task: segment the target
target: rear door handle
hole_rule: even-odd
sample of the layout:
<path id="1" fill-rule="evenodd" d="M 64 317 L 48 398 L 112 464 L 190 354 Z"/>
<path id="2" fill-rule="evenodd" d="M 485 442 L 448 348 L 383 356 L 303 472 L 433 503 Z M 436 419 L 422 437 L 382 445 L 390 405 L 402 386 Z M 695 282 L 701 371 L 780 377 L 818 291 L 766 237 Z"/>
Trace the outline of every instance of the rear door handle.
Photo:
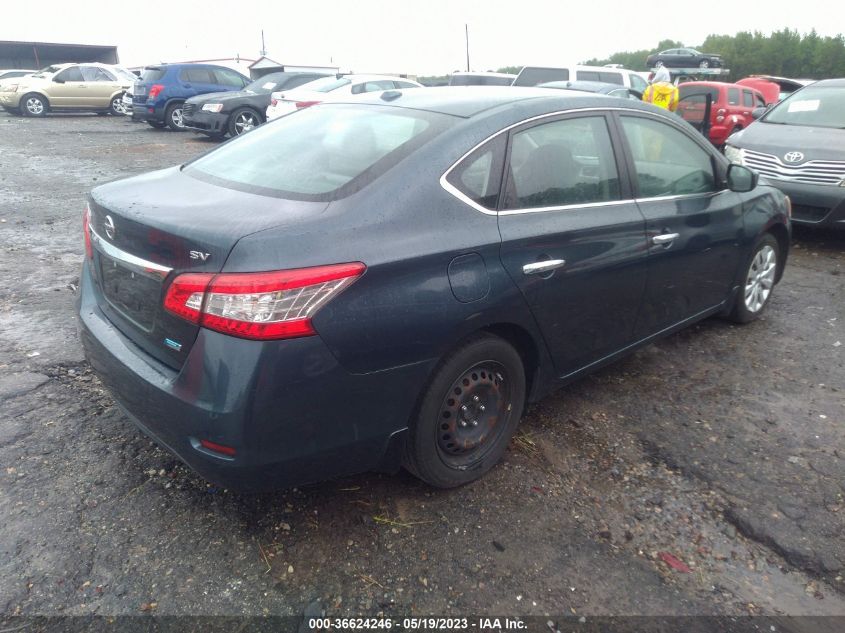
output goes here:
<path id="1" fill-rule="evenodd" d="M 538 274 L 549 272 L 562 267 L 565 265 L 565 260 L 559 259 L 554 259 L 552 260 L 544 260 L 524 265 L 522 269 L 525 275 Z"/>
<path id="2" fill-rule="evenodd" d="M 679 233 L 667 233 L 663 234 L 657 235 L 652 238 L 653 245 L 670 245 L 675 239 L 679 237 Z"/>

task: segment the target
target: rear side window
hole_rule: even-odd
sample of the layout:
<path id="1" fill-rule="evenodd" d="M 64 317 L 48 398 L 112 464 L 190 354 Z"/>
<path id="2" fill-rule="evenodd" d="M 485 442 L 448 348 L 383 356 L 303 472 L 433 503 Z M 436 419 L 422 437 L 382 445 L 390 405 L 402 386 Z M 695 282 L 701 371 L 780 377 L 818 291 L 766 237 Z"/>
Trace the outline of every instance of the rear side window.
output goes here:
<path id="1" fill-rule="evenodd" d="M 644 198 L 705 193 L 715 191 L 715 182 L 710 154 L 682 132 L 661 121 L 640 117 L 622 116 L 623 129 L 630 148 L 635 167 L 639 196 Z"/>
<path id="2" fill-rule="evenodd" d="M 619 85 L 624 85 L 624 81 L 622 76 L 620 73 L 612 72 L 606 72 L 602 71 L 599 74 L 600 81 Z"/>
<path id="3" fill-rule="evenodd" d="M 498 205 L 503 162 L 506 145 L 506 134 L 501 134 L 494 139 L 477 149 L 450 172 L 447 181 L 465 196 L 474 202 L 490 210 L 495 210 Z"/>
<path id="4" fill-rule="evenodd" d="M 740 105 L 740 90 L 737 88 L 728 88 L 728 105 Z"/>
<path id="5" fill-rule="evenodd" d="M 149 67 L 144 69 L 141 76 L 141 81 L 146 82 L 151 82 L 158 81 L 163 78 L 166 73 L 166 69 L 157 67 Z"/>
<path id="6" fill-rule="evenodd" d="M 369 81 L 353 86 L 352 91 L 353 94 L 361 94 L 363 93 L 394 89 L 394 82 L 391 80 L 380 80 L 376 81 Z"/>
<path id="7" fill-rule="evenodd" d="M 244 81 L 242 77 L 233 70 L 223 68 L 221 69 L 214 69 L 214 74 L 216 79 L 215 83 L 222 85 L 240 88 L 244 86 Z"/>
<path id="8" fill-rule="evenodd" d="M 350 84 L 351 80 L 345 77 L 338 78 L 334 76 L 329 76 L 319 79 L 317 79 L 304 86 L 307 90 L 311 90 L 324 93 L 329 92 L 344 86 Z"/>
<path id="9" fill-rule="evenodd" d="M 568 69 L 564 68 L 534 68 L 526 67 L 520 72 L 513 85 L 520 86 L 535 86 L 539 84 L 555 81 L 566 81 L 570 79 L 570 74 Z"/>
<path id="10" fill-rule="evenodd" d="M 646 81 L 640 76 L 636 74 L 632 73 L 629 76 L 632 88 L 637 91 L 644 92 L 648 85 Z"/>
<path id="11" fill-rule="evenodd" d="M 81 71 L 85 82 L 111 82 L 115 81 L 115 78 L 101 68 L 92 66 L 82 66 Z"/>
<path id="12" fill-rule="evenodd" d="M 594 116 L 559 120 L 542 124 L 514 133 L 511 143 L 505 209 L 540 208 L 611 201 L 620 199 L 619 179 L 610 137 L 604 117 Z"/>
<path id="13" fill-rule="evenodd" d="M 417 88 L 418 86 L 415 84 L 410 82 L 400 81 L 394 81 L 396 88 L 401 89 Z"/>
<path id="14" fill-rule="evenodd" d="M 598 72 L 594 71 L 582 71 L 580 70 L 576 72 L 576 76 L 577 80 L 586 81 L 600 81 L 600 76 Z"/>
<path id="15" fill-rule="evenodd" d="M 432 138 L 453 125 L 457 118 L 444 114 L 406 109 L 344 104 L 323 104 L 297 111 L 235 139 L 189 164 L 184 172 L 200 179 L 247 192 L 299 200 L 327 201 L 344 197 L 373 181 Z"/>
<path id="16" fill-rule="evenodd" d="M 183 68 L 180 72 L 179 78 L 182 82 L 213 84 L 215 81 L 210 70 L 205 68 Z"/>
<path id="17" fill-rule="evenodd" d="M 57 74 L 55 78 L 67 82 L 80 82 L 85 81 L 81 71 L 80 67 L 76 66 L 72 66 L 64 70 Z"/>

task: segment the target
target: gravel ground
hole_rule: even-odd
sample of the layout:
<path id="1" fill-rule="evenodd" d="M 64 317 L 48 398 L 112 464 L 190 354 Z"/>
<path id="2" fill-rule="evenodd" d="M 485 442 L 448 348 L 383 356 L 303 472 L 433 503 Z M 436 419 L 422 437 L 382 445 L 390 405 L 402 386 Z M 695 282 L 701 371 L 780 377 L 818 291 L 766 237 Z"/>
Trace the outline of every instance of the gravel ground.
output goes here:
<path id="1" fill-rule="evenodd" d="M 451 614 L 484 613 L 606 615 L 845 614 L 845 397 L 845 288 L 845 235 L 798 231 L 790 263 L 765 318 L 744 328 L 711 319 L 649 347 L 530 408 L 502 464 L 483 480 L 455 491 L 434 491 L 407 475 L 363 475 L 264 496 L 237 495 L 205 483 L 141 435 L 119 412 L 81 356 L 73 307 L 82 255 L 81 216 L 86 191 L 101 182 L 175 164 L 215 146 L 199 137 L 162 131 L 110 117 L 56 116 L 41 120 L 0 115 L 0 376 L 0 606 L 4 615 L 299 614 L 310 608 L 334 614 Z"/>

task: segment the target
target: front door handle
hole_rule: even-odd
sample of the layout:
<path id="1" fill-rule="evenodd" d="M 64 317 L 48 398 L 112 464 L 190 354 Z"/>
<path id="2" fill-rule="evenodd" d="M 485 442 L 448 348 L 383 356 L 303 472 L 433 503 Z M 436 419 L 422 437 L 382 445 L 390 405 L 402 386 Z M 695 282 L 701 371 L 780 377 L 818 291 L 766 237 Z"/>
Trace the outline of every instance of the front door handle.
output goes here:
<path id="1" fill-rule="evenodd" d="M 550 260 L 544 260 L 524 265 L 522 270 L 525 275 L 537 274 L 541 274 L 549 272 L 562 267 L 565 265 L 565 260 L 559 259 L 554 259 Z"/>
<path id="2" fill-rule="evenodd" d="M 653 245 L 661 245 L 666 246 L 670 245 L 675 239 L 679 237 L 679 233 L 667 233 L 663 234 L 657 235 L 652 238 Z"/>

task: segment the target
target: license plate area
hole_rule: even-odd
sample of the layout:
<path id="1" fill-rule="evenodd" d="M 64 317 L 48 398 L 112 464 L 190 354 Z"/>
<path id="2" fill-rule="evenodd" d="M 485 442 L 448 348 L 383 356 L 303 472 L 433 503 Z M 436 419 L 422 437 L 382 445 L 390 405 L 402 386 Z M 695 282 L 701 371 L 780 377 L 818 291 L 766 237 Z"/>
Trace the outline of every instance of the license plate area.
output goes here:
<path id="1" fill-rule="evenodd" d="M 100 278 L 103 295 L 110 305 L 123 316 L 145 332 L 151 332 L 155 323 L 161 291 L 161 277 L 136 270 L 99 252 Z"/>

